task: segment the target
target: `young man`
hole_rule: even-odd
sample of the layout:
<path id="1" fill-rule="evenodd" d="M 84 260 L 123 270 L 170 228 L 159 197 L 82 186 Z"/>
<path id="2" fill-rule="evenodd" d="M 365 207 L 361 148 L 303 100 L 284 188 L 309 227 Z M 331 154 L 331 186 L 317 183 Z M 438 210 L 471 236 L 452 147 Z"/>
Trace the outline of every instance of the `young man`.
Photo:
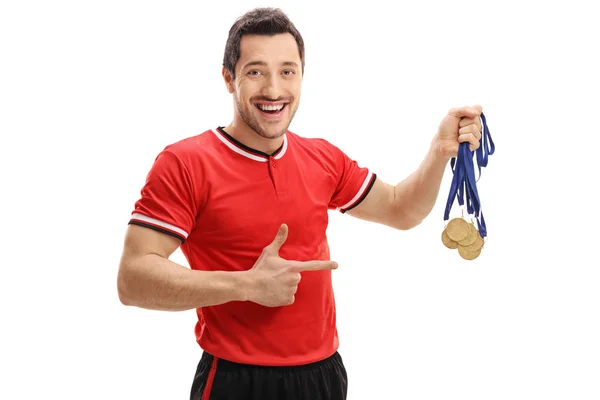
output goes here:
<path id="1" fill-rule="evenodd" d="M 158 310 L 196 310 L 198 318 L 195 333 L 203 353 L 192 385 L 191 399 L 346 399 L 347 375 L 339 353 L 331 272 L 339 266 L 330 260 L 326 234 L 329 209 L 399 229 L 409 229 L 420 223 L 433 208 L 448 160 L 457 154 L 459 142 L 470 141 L 472 150 L 479 147 L 481 107 L 453 108 L 441 123 L 423 162 L 414 173 L 395 186 L 384 183 L 326 140 L 304 138 L 287 130 L 299 105 L 304 65 L 304 45 L 301 35 L 281 10 L 262 8 L 247 13 L 233 24 L 224 52 L 223 80 L 234 101 L 233 122 L 167 146 L 156 158 L 130 219 L 118 276 L 118 293 L 123 304 Z M 172 263 L 168 258 L 180 246 L 192 269 Z"/>

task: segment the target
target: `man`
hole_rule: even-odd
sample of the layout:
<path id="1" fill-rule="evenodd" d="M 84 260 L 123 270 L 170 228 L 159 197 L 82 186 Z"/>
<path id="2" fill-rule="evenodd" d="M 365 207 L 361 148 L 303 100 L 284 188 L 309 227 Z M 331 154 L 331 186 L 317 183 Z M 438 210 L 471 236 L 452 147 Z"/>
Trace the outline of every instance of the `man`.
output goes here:
<path id="1" fill-rule="evenodd" d="M 329 209 L 399 229 L 409 229 L 420 223 L 433 208 L 448 160 L 457 154 L 459 142 L 470 142 L 472 150 L 479 147 L 481 106 L 452 109 L 442 121 L 423 162 L 414 173 L 395 186 L 386 184 L 324 139 L 304 138 L 287 130 L 299 105 L 304 66 L 304 43 L 298 30 L 279 9 L 260 8 L 249 12 L 233 23 L 225 49 L 222 75 L 227 89 L 232 95 L 235 110 L 232 122 L 167 146 L 155 160 L 129 222 L 118 278 L 119 295 L 123 304 L 158 310 L 196 310 L 198 318 L 195 334 L 203 353 L 192 384 L 191 399 L 346 399 L 347 375 L 338 348 L 331 270 L 339 266 L 330 260 L 326 234 Z M 180 246 L 192 269 L 172 263 L 168 257 Z"/>

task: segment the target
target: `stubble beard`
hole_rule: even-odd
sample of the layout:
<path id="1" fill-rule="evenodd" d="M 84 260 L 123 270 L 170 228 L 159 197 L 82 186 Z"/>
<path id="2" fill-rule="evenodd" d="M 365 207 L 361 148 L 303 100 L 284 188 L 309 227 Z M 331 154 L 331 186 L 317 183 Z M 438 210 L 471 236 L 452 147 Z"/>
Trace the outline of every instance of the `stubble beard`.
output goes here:
<path id="1" fill-rule="evenodd" d="M 257 119 L 252 117 L 252 113 L 250 112 L 246 113 L 243 109 L 239 101 L 237 96 L 235 96 L 235 101 L 238 112 L 243 121 L 257 134 L 262 137 L 268 139 L 275 139 L 280 137 L 284 135 L 287 131 L 291 122 L 294 117 L 297 110 L 297 104 L 291 112 L 290 117 L 285 127 L 280 131 L 273 134 L 269 134 L 269 132 L 261 126 Z M 286 108 L 293 104 L 292 101 L 286 105 Z"/>

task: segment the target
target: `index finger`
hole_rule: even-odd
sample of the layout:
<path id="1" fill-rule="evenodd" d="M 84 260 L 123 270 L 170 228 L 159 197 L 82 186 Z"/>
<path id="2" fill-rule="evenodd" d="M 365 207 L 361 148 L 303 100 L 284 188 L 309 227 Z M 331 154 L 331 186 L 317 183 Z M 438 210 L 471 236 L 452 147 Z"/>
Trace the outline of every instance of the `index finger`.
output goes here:
<path id="1" fill-rule="evenodd" d="M 477 124 L 479 120 L 479 118 L 465 117 L 463 117 L 459 122 L 459 126 L 460 128 L 473 124 Z"/>
<path id="2" fill-rule="evenodd" d="M 322 260 L 324 261 L 307 261 L 303 262 L 299 261 L 291 261 L 290 263 L 291 269 L 295 272 L 309 271 L 326 270 L 332 270 L 338 268 L 338 264 L 333 261 L 328 261 Z"/>

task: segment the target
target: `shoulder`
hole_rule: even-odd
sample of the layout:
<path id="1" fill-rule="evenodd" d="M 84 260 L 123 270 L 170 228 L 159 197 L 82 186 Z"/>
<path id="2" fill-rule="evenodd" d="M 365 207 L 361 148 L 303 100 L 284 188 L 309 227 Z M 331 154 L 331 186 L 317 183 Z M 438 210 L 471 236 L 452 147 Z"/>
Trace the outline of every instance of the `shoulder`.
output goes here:
<path id="1" fill-rule="evenodd" d="M 211 150 L 214 146 L 214 135 L 210 129 L 201 133 L 186 137 L 178 141 L 168 144 L 164 147 L 163 152 L 169 152 L 182 158 L 187 158 L 192 155 L 197 155 Z"/>
<path id="2" fill-rule="evenodd" d="M 210 160 L 211 149 L 214 149 L 214 135 L 210 129 L 195 135 L 185 137 L 175 142 L 170 143 L 164 146 L 160 152 L 156 155 L 154 164 L 152 168 L 155 172 L 162 171 L 165 173 L 172 173 L 177 170 L 179 174 L 190 176 L 202 175 L 207 168 L 205 164 Z"/>
<path id="3" fill-rule="evenodd" d="M 291 142 L 292 140 L 296 146 L 305 152 L 317 154 L 324 157 L 337 159 L 342 153 L 338 147 L 323 137 L 311 137 L 301 136 L 293 132 L 288 131 L 288 136 Z"/>
<path id="4" fill-rule="evenodd" d="M 185 137 L 175 142 L 167 144 L 158 155 L 157 157 L 165 156 L 169 158 L 174 159 L 188 167 L 194 167 L 196 168 L 210 158 L 209 156 L 214 153 L 216 141 L 214 133 L 211 128 L 198 134 Z"/>

